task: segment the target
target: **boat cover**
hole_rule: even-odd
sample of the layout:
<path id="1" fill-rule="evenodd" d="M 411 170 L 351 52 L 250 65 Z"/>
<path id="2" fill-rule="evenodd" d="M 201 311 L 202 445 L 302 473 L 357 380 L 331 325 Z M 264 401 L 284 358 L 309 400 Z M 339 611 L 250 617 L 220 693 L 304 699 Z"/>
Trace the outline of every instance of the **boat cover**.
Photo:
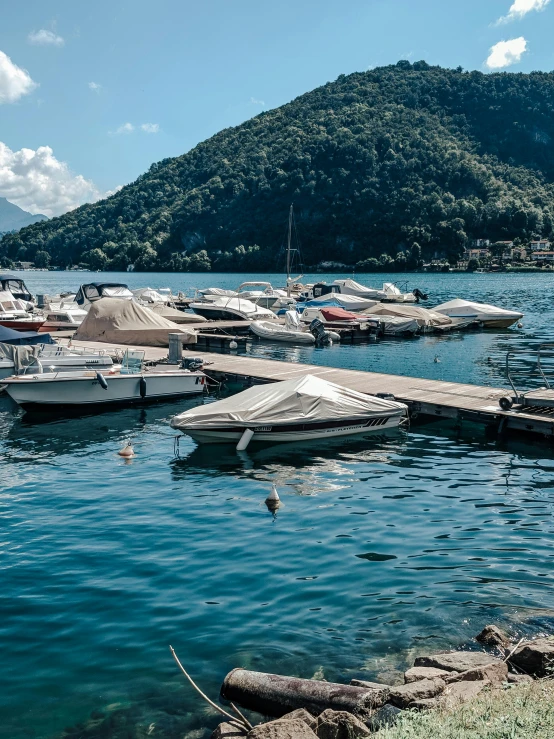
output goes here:
<path id="1" fill-rule="evenodd" d="M 421 327 L 448 325 L 451 322 L 449 318 L 441 313 L 414 305 L 398 304 L 383 304 L 379 303 L 373 307 L 363 312 L 369 315 L 379 315 L 398 316 L 408 318 L 416 319 Z"/>
<path id="2" fill-rule="evenodd" d="M 166 304 L 167 298 L 160 293 L 149 287 L 138 289 L 131 291 L 135 299 L 141 300 L 148 303 L 159 303 Z"/>
<path id="3" fill-rule="evenodd" d="M 201 289 L 197 292 L 202 295 L 212 295 L 219 296 L 236 297 L 238 293 L 233 290 L 225 289 L 214 287 L 211 288 Z"/>
<path id="4" fill-rule="evenodd" d="M 433 310 L 441 314 L 452 311 L 454 316 L 465 317 L 472 315 L 476 316 L 479 315 L 489 316 L 493 319 L 500 316 L 504 316 L 508 318 L 513 317 L 515 320 L 522 317 L 522 313 L 505 309 L 488 304 L 483 304 L 462 299 L 455 299 L 435 307 Z"/>
<path id="5" fill-rule="evenodd" d="M 161 316 L 171 321 L 178 323 L 198 323 L 208 321 L 205 317 L 196 314 L 190 313 L 173 308 L 164 304 L 157 303 L 147 306 L 148 309 Z"/>
<path id="6" fill-rule="evenodd" d="M 130 300 L 133 298 L 133 294 L 125 284 L 121 283 L 99 282 L 95 282 L 81 285 L 75 299 L 78 304 L 81 305 L 96 301 L 102 298 L 118 298 Z"/>
<path id="7" fill-rule="evenodd" d="M 369 293 L 376 297 L 384 297 L 385 293 L 384 290 L 365 286 L 352 279 L 348 279 L 346 280 L 336 280 L 331 284 L 340 286 L 341 294 L 346 294 L 354 296 L 363 296 Z"/>
<path id="8" fill-rule="evenodd" d="M 320 311 L 326 321 L 350 321 L 354 320 L 356 321 L 360 321 L 360 316 L 352 312 L 347 311 L 344 309 L 339 307 L 335 308 L 331 308 L 323 307 Z"/>
<path id="9" fill-rule="evenodd" d="M 418 321 L 414 318 L 410 318 L 398 316 L 385 315 L 380 317 L 380 322 L 385 334 L 394 334 L 415 333 L 420 329 Z"/>
<path id="10" fill-rule="evenodd" d="M 359 311 L 370 308 L 376 304 L 376 301 L 352 295 L 340 293 L 332 293 L 332 300 L 341 307 L 347 310 Z M 323 295 L 308 302 L 306 305 L 312 306 L 321 305 L 321 303 L 327 303 L 331 304 L 329 294 Z"/>
<path id="11" fill-rule="evenodd" d="M 41 346 L 37 345 L 32 346 L 28 345 L 12 345 L 0 343 L 0 360 L 7 360 L 13 363 L 14 367 L 13 374 L 17 374 L 23 369 L 29 365 L 34 358 L 38 356 L 41 350 Z"/>
<path id="12" fill-rule="evenodd" d="M 238 425 L 248 427 L 289 423 L 342 420 L 354 418 L 362 418 L 391 411 L 405 411 L 406 405 L 360 393 L 312 375 L 306 375 L 295 379 L 253 387 L 226 399 L 199 406 L 176 416 L 171 421 L 172 427 L 179 429 L 219 428 Z"/>
<path id="13" fill-rule="evenodd" d="M 40 333 L 33 331 L 26 332 L 18 331 L 0 325 L 0 342 L 4 344 L 17 345 L 53 344 L 55 343 L 50 334 L 46 333 Z"/>
<path id="14" fill-rule="evenodd" d="M 116 298 L 103 298 L 92 303 L 87 315 L 73 337 L 78 340 L 149 346 L 168 346 L 168 334 L 173 333 L 183 333 L 183 344 L 196 343 L 196 333 L 191 329 L 184 328 L 158 315 L 152 311 L 131 300 L 123 300 Z"/>

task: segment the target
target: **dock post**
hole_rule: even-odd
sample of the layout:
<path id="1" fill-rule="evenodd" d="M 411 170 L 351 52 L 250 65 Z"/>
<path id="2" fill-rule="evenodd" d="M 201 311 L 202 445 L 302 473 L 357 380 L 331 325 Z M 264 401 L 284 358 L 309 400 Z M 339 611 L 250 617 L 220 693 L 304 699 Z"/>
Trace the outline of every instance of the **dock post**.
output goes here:
<path id="1" fill-rule="evenodd" d="M 168 336 L 169 347 L 168 362 L 170 364 L 179 364 L 182 360 L 182 334 L 178 333 L 169 333 Z"/>

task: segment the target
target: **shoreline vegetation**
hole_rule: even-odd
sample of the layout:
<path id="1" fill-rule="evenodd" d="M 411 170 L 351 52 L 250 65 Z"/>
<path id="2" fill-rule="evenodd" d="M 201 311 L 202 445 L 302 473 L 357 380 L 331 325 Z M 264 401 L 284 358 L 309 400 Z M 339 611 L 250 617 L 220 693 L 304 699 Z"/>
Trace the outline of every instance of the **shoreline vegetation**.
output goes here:
<path id="1" fill-rule="evenodd" d="M 92 270 L 125 271 L 131 264 L 136 271 L 265 271 L 283 266 L 286 237 L 286 215 L 293 202 L 304 261 L 310 265 L 324 261 L 357 264 L 359 269 L 408 270 L 437 258 L 452 264 L 461 259 L 464 250 L 478 241 L 526 243 L 554 238 L 554 92 L 554 73 L 505 74 L 447 69 L 417 61 L 400 63 L 340 77 L 278 108 L 265 111 L 238 126 L 224 130 L 179 157 L 164 159 L 110 197 L 6 235 L 0 241 L 1 262 L 33 262 L 39 267 L 85 264 Z"/>

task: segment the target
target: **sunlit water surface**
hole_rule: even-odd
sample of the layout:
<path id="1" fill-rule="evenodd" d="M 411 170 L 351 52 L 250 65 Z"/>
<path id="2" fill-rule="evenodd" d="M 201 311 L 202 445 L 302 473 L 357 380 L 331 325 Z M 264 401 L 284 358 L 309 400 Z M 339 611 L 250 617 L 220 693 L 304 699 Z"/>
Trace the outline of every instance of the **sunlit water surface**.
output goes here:
<path id="1" fill-rule="evenodd" d="M 478 428 L 450 429 L 438 425 L 414 426 L 410 431 L 334 442 L 252 448 L 239 455 L 230 447 L 199 446 L 184 436 L 176 459 L 169 417 L 201 400 L 39 423 L 26 420 L 6 398 L 0 401 L 0 523 L 0 735 L 15 739 L 31 737 L 203 737 L 218 722 L 180 678 L 167 647 L 172 643 L 187 668 L 213 697 L 226 673 L 235 666 L 334 680 L 391 679 L 420 652 L 463 644 L 487 623 L 496 622 L 525 634 L 552 626 L 554 463 L 549 445 L 520 439 L 501 442 L 487 439 Z M 252 342 L 247 349 L 252 355 L 504 387 L 504 361 L 507 348 L 535 346 L 551 338 L 553 279 L 547 275 L 438 275 L 411 275 L 411 283 L 431 293 L 430 304 L 461 296 L 523 310 L 524 328 L 321 349 L 286 347 Z M 186 288 L 213 285 L 237 287 L 240 275 L 97 275 L 58 273 L 24 273 L 33 292 L 56 292 L 99 277 L 124 280 L 131 286 Z M 263 504 L 271 483 L 275 481 L 284 504 L 275 518 Z M 127 464 L 116 453 L 130 436 L 138 456 Z M 379 285 L 387 276 L 363 276 L 362 283 Z"/>

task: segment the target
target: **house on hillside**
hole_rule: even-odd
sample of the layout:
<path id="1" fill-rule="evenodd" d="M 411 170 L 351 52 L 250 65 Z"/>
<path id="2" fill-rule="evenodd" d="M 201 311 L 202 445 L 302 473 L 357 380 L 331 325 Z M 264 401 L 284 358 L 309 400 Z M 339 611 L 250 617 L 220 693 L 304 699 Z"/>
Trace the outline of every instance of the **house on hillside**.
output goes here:
<path id="1" fill-rule="evenodd" d="M 488 248 L 472 248 L 464 250 L 463 258 L 466 262 L 472 259 L 488 259 L 490 256 L 490 252 Z"/>
<path id="2" fill-rule="evenodd" d="M 531 260 L 538 262 L 554 262 L 554 251 L 533 251 L 531 255 Z"/>
<path id="3" fill-rule="evenodd" d="M 540 251 L 544 252 L 548 252 L 551 246 L 551 242 L 547 240 L 536 240 L 530 242 L 529 245 L 532 252 Z"/>

